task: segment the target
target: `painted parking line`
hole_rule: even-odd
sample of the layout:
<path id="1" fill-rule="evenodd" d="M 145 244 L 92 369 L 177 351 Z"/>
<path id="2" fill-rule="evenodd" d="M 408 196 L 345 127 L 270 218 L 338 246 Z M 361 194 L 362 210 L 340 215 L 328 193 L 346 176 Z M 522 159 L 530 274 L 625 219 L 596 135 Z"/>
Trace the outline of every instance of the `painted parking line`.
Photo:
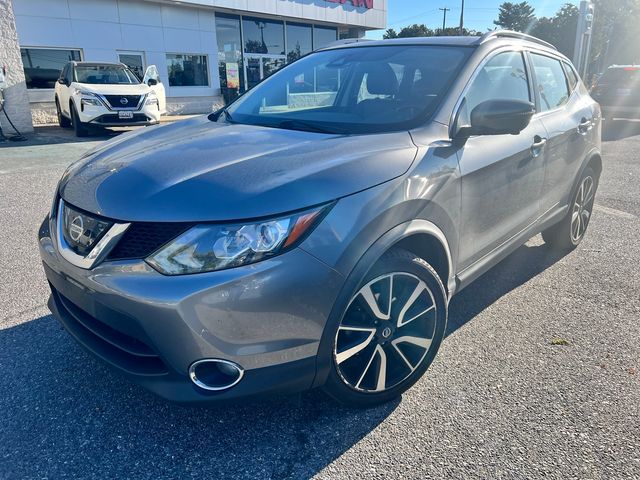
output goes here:
<path id="1" fill-rule="evenodd" d="M 603 213 L 613 215 L 621 218 L 632 219 L 637 219 L 638 217 L 631 213 L 597 204 L 595 204 L 593 209 Z"/>

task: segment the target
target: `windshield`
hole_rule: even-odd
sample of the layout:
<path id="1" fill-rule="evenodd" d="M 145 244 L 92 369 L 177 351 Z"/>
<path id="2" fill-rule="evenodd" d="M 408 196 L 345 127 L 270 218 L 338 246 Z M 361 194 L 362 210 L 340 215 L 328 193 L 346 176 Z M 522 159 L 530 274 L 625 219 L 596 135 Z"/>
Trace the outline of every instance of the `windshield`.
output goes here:
<path id="1" fill-rule="evenodd" d="M 87 84 L 138 84 L 140 81 L 135 74 L 125 67 L 118 65 L 77 65 L 74 70 L 74 81 Z"/>
<path id="2" fill-rule="evenodd" d="M 450 84 L 473 49 L 463 47 L 392 45 L 336 49 L 317 52 L 304 57 L 279 71 L 235 101 L 228 109 L 226 119 L 238 123 L 333 133 L 371 133 L 413 128 L 433 114 Z"/>

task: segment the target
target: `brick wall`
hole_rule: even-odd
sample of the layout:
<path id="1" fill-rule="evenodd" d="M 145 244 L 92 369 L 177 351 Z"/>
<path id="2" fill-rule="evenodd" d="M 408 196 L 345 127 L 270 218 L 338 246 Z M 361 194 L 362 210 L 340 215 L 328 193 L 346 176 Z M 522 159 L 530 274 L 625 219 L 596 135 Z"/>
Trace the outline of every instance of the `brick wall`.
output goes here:
<path id="1" fill-rule="evenodd" d="M 15 19 L 11 0 L 0 0 L 0 66 L 6 65 L 8 70 L 7 85 L 4 91 L 5 102 L 4 107 L 15 126 L 23 133 L 33 132 L 30 108 L 16 29 Z M 0 124 L 6 136 L 15 133 L 7 121 L 3 112 L 0 116 Z"/>

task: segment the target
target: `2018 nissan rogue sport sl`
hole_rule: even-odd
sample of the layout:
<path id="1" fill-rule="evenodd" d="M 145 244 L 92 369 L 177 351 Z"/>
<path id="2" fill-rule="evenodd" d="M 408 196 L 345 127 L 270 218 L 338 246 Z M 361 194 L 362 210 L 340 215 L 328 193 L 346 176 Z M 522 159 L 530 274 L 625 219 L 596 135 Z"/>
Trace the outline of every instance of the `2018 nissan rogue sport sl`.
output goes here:
<path id="1" fill-rule="evenodd" d="M 546 43 L 514 32 L 493 32 L 482 37 L 407 39 L 334 45 L 308 55 L 277 72 L 224 109 L 213 114 L 126 134 L 101 145 L 67 168 L 58 186 L 53 205 L 39 232 L 40 253 L 52 292 L 49 307 L 74 338 L 96 356 L 160 396 L 179 402 L 205 402 L 323 387 L 329 395 L 346 404 L 365 406 L 387 401 L 404 392 L 424 374 L 436 355 L 446 329 L 449 298 L 538 232 L 551 247 L 568 250 L 580 244 L 589 223 L 601 169 L 600 113 L 568 59 Z"/>

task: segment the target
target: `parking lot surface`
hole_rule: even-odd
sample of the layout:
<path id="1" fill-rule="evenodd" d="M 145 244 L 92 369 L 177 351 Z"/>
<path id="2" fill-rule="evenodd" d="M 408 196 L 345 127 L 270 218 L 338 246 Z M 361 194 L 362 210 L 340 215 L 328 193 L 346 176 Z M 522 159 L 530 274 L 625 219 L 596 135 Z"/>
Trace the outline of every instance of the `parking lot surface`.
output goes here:
<path id="1" fill-rule="evenodd" d="M 82 142 L 52 129 L 26 144 L 0 145 L 0 479 L 48 478 L 218 478 L 276 479 L 293 478 L 524 478 L 640 479 L 640 124 L 617 121 L 605 129 L 604 170 L 588 235 L 577 250 L 563 257 L 549 250 L 538 235 L 452 300 L 447 336 L 431 369 L 401 400 L 370 410 L 351 410 L 334 404 L 318 392 L 246 404 L 208 408 L 189 408 L 168 404 L 116 375 L 82 350 L 61 327 L 46 308 L 48 290 L 36 247 L 36 230 L 49 207 L 56 182 L 68 164 L 105 137 L 91 137 Z"/>

